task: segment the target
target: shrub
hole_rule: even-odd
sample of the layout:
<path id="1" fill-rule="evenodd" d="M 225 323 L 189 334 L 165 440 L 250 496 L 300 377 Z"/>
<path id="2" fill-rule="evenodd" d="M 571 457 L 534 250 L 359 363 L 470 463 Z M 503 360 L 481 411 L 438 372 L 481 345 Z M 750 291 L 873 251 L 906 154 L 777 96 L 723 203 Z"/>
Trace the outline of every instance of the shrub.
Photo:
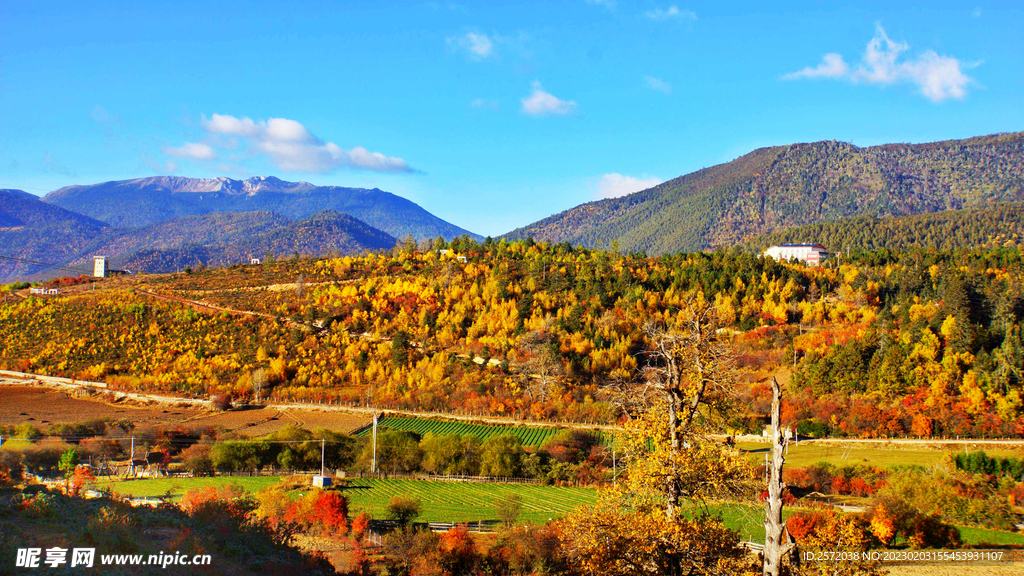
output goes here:
<path id="1" fill-rule="evenodd" d="M 85 484 L 94 480 L 93 474 L 90 468 L 86 466 L 77 466 L 71 476 L 68 491 L 69 495 L 77 497 Z"/>
<path id="2" fill-rule="evenodd" d="M 347 498 L 334 491 L 329 491 L 318 494 L 312 493 L 306 497 L 313 496 L 315 500 L 313 508 L 315 526 L 324 536 L 343 536 L 348 530 L 347 514 L 348 510 L 348 502 Z"/>
<path id="3" fill-rule="evenodd" d="M 135 521 L 130 511 L 120 511 L 111 505 L 102 508 L 87 520 L 84 531 L 85 538 L 88 543 L 105 551 L 125 553 L 133 552 L 137 550 Z"/>
<path id="4" fill-rule="evenodd" d="M 351 535 L 354 540 L 361 541 L 369 527 L 371 518 L 364 510 L 354 518 L 351 525 Z"/>
<path id="5" fill-rule="evenodd" d="M 211 397 L 211 405 L 214 409 L 223 411 L 231 409 L 232 404 L 232 398 L 231 394 L 223 393 L 216 394 Z"/>
<path id="6" fill-rule="evenodd" d="M 215 469 L 210 454 L 211 449 L 209 445 L 201 444 L 195 444 L 181 452 L 183 467 L 197 477 L 214 475 Z"/>
<path id="7" fill-rule="evenodd" d="M 522 507 L 522 497 L 517 494 L 509 494 L 496 500 L 494 506 L 495 512 L 499 519 L 506 527 L 510 527 L 515 524 L 520 515 Z"/>
<path id="8" fill-rule="evenodd" d="M 405 528 L 410 523 L 421 514 L 422 504 L 419 499 L 399 496 L 395 496 L 390 499 L 386 508 L 386 512 L 389 519 L 394 520 L 401 528 Z"/>
<path id="9" fill-rule="evenodd" d="M 4 450 L 0 450 L 0 485 L 11 484 L 15 484 L 22 481 L 24 468 L 21 461 L 21 454 Z"/>
<path id="10" fill-rule="evenodd" d="M 474 573 L 481 560 L 474 543 L 465 526 L 457 525 L 442 535 L 438 544 L 438 563 L 444 574 L 470 574 Z"/>

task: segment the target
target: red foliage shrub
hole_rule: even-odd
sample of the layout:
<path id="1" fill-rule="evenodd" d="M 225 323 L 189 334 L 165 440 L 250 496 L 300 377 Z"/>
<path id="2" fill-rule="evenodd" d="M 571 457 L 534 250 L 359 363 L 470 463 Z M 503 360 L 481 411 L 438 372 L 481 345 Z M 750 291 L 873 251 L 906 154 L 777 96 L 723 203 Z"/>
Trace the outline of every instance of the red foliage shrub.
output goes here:
<path id="1" fill-rule="evenodd" d="M 791 486 L 804 489 L 813 487 L 812 479 L 805 468 L 787 468 L 783 470 L 783 480 L 787 486 Z"/>
<path id="2" fill-rule="evenodd" d="M 179 507 L 187 514 L 194 517 L 200 515 L 215 515 L 219 513 L 224 513 L 236 518 L 244 517 L 246 509 L 238 499 L 246 494 L 237 484 L 218 488 L 213 486 L 207 486 L 185 492 L 179 503 Z"/>
<path id="3" fill-rule="evenodd" d="M 232 396 L 229 394 L 215 394 L 211 399 L 211 404 L 215 409 L 220 410 L 227 410 L 231 408 L 232 402 Z"/>
<path id="4" fill-rule="evenodd" d="M 821 529 L 825 522 L 824 514 L 820 512 L 814 512 L 806 513 L 802 512 L 793 515 L 788 518 L 786 522 L 786 526 L 789 533 L 798 543 L 808 535 L 816 532 Z"/>
<path id="5" fill-rule="evenodd" d="M 840 476 L 832 477 L 831 484 L 832 492 L 836 494 L 850 494 L 850 485 L 848 481 L 844 478 Z"/>
<path id="6" fill-rule="evenodd" d="M 75 469 L 70 480 L 68 493 L 71 495 L 77 497 L 85 484 L 94 480 L 94 476 L 90 468 L 83 466 L 78 466 Z"/>
<path id="7" fill-rule="evenodd" d="M 874 489 L 873 485 L 858 477 L 851 479 L 849 483 L 849 493 L 852 495 L 862 497 L 874 494 Z"/>
<path id="8" fill-rule="evenodd" d="M 352 538 L 358 541 L 362 540 L 369 526 L 371 518 L 364 510 L 354 518 L 351 525 L 351 534 Z"/>
<path id="9" fill-rule="evenodd" d="M 348 505 L 347 498 L 334 491 L 321 493 L 317 498 L 313 508 L 315 516 L 313 521 L 314 525 L 327 535 L 344 535 L 348 530 L 348 523 L 347 519 Z"/>
<path id="10" fill-rule="evenodd" d="M 1019 505 L 1024 502 L 1024 482 L 1020 482 L 1008 491 L 1008 497 L 1012 505 Z"/>
<path id="11" fill-rule="evenodd" d="M 442 535 L 438 545 L 439 561 L 444 574 L 470 574 L 480 560 L 475 544 L 464 525 L 457 525 Z"/>

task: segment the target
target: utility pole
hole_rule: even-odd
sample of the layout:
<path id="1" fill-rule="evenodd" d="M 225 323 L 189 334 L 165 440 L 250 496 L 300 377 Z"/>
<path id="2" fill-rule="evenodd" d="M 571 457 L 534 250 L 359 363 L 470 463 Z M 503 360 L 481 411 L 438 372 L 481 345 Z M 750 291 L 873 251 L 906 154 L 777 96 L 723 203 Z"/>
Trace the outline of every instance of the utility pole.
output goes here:
<path id="1" fill-rule="evenodd" d="M 377 469 L 376 465 L 377 457 L 377 437 L 378 417 L 376 411 L 373 416 L 373 430 L 372 434 L 373 454 L 371 468 L 371 473 L 376 474 Z"/>
<path id="2" fill-rule="evenodd" d="M 321 477 L 325 476 L 325 439 L 321 439 L 322 444 L 322 448 L 321 469 Z"/>

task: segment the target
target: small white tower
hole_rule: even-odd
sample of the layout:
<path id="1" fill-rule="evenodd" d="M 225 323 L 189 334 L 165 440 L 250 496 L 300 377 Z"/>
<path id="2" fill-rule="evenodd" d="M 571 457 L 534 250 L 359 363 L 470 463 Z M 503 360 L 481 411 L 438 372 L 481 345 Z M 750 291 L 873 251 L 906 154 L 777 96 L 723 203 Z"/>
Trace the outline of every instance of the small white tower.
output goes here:
<path id="1" fill-rule="evenodd" d="M 107 273 L 107 261 L 105 256 L 94 256 L 94 270 L 93 275 L 97 278 L 102 278 L 106 277 Z"/>

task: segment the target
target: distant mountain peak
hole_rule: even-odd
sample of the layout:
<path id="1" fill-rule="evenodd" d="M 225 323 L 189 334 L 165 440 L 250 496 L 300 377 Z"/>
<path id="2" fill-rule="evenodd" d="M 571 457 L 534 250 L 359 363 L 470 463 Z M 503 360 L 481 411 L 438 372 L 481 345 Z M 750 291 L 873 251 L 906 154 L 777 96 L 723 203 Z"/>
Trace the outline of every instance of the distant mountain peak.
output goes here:
<path id="1" fill-rule="evenodd" d="M 437 217 L 412 201 L 378 189 L 352 188 L 340 186 L 319 186 L 305 181 L 291 182 L 267 174 L 240 180 L 225 177 L 207 178 L 192 178 L 176 176 L 160 176 L 80 186 L 71 186 L 49 193 L 43 200 L 48 203 L 81 213 L 119 228 L 137 228 L 184 216 L 222 212 L 272 211 L 292 219 L 300 219 L 325 209 L 334 209 L 348 214 L 397 238 L 412 234 L 418 238 L 442 236 L 449 238 L 472 233 Z"/>
<path id="2" fill-rule="evenodd" d="M 300 193 L 315 188 L 313 184 L 304 181 L 296 182 L 289 182 L 273 176 L 258 176 L 249 178 L 245 180 L 239 180 L 226 177 L 202 178 L 195 178 L 175 176 L 157 176 L 116 182 L 116 184 L 133 187 L 152 187 L 164 189 L 172 193 L 212 193 L 217 192 L 235 195 L 245 195 L 252 196 L 262 192 L 289 193 Z"/>
<path id="3" fill-rule="evenodd" d="M 244 191 L 250 195 L 265 191 L 270 192 L 299 192 L 311 189 L 317 186 L 304 181 L 294 182 L 285 181 L 273 176 L 257 176 L 245 180 L 241 183 Z"/>

